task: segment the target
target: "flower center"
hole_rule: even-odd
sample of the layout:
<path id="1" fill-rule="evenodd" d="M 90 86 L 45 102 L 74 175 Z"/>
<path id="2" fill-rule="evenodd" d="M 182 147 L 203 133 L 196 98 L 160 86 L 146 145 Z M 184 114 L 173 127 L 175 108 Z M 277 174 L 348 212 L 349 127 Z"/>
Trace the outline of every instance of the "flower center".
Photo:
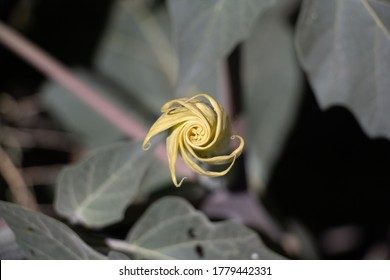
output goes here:
<path id="1" fill-rule="evenodd" d="M 202 141 L 204 137 L 205 133 L 205 132 L 202 128 L 198 126 L 195 126 L 191 128 L 189 132 L 189 138 L 192 143 L 197 143 Z"/>

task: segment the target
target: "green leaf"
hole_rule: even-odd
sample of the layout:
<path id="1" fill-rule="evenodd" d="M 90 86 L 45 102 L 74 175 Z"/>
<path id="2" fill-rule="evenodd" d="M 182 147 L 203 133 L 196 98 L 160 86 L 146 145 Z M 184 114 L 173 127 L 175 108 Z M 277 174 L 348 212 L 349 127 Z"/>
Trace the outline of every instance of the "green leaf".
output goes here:
<path id="1" fill-rule="evenodd" d="M 147 170 L 143 180 L 140 187 L 137 197 L 137 199 L 147 199 L 153 192 L 161 190 L 166 187 L 173 188 L 172 180 L 168 166 L 160 160 L 153 160 Z"/>
<path id="2" fill-rule="evenodd" d="M 128 256 L 122 253 L 115 251 L 110 251 L 108 255 L 108 259 L 111 260 L 131 260 Z"/>
<path id="3" fill-rule="evenodd" d="M 126 142 L 124 143 L 116 144 L 99 150 L 78 164 L 65 169 L 60 176 L 55 201 L 55 207 L 58 212 L 66 217 L 73 223 L 80 223 L 92 227 L 99 227 L 122 220 L 125 209 L 134 199 L 137 193 L 147 167 L 153 155 L 151 152 L 145 152 L 141 150 L 141 143 L 137 142 Z"/>
<path id="4" fill-rule="evenodd" d="M 301 96 L 303 77 L 294 52 L 293 31 L 284 15 L 280 13 L 279 9 L 274 8 L 266 11 L 255 24 L 249 38 L 243 43 L 243 81 L 245 97 L 245 111 L 248 115 L 248 136 L 247 147 L 250 151 L 248 155 L 250 159 L 249 170 L 251 187 L 256 189 L 267 182 L 268 176 L 282 148 L 290 127 L 294 119 Z"/>
<path id="5" fill-rule="evenodd" d="M 95 64 L 99 71 L 114 81 L 119 85 L 128 90 L 128 94 L 134 97 L 153 113 L 158 113 L 163 104 L 174 97 L 173 92 L 177 74 L 177 59 L 170 38 L 170 24 L 166 9 L 161 8 L 153 10 L 149 8 L 146 1 L 138 1 L 129 0 L 125 1 L 116 1 L 112 11 L 109 23 L 103 39 L 96 56 Z"/>
<path id="6" fill-rule="evenodd" d="M 344 105 L 352 111 L 368 135 L 373 136 L 383 136 L 390 137 L 390 97 L 389 93 L 390 83 L 389 75 L 390 71 L 390 1 L 346 0 L 330 1 L 308 0 L 303 3 L 300 14 L 296 39 L 297 50 L 302 64 L 307 73 L 317 98 L 322 108 L 327 108 L 333 105 Z"/>
<path id="7" fill-rule="evenodd" d="M 126 239 L 129 247 L 136 258 L 143 259 L 249 259 L 253 258 L 266 259 L 276 259 L 281 257 L 267 249 L 258 237 L 256 233 L 242 225 L 231 221 L 225 222 L 211 223 L 201 212 L 197 211 L 184 199 L 172 197 L 166 197 L 154 203 L 139 220 L 131 230 Z"/>
<path id="8" fill-rule="evenodd" d="M 29 259 L 50 259 L 54 260 L 75 259 L 105 259 L 105 257 L 91 248 L 80 239 L 70 228 L 58 221 L 43 214 L 37 213 L 8 202 L 0 201 L 0 214 L 6 221 L 9 226 L 15 234 L 17 243 L 25 250 Z"/>
<path id="9" fill-rule="evenodd" d="M 179 57 L 179 65 L 180 75 L 178 83 L 177 91 L 179 95 L 185 93 L 189 88 L 196 87 L 204 80 L 207 80 L 210 75 L 214 76 L 213 69 L 215 69 L 217 62 L 229 53 L 235 45 L 244 39 L 248 35 L 250 28 L 262 10 L 268 6 L 271 1 L 265 0 L 261 1 L 257 0 L 217 0 L 213 1 L 207 0 L 169 0 L 169 6 L 173 21 L 176 41 Z"/>
<path id="10" fill-rule="evenodd" d="M 0 214 L 0 259 L 3 260 L 18 260 L 25 259 L 25 253 L 20 247 L 17 243 L 16 240 L 15 235 L 6 223 L 4 219 L 2 218 L 2 214 Z"/>

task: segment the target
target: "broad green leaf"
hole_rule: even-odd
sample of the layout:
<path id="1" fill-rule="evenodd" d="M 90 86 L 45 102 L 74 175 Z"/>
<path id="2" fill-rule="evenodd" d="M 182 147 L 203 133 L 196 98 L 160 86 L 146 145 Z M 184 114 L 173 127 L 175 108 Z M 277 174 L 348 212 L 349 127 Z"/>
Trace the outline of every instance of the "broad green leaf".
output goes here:
<path id="1" fill-rule="evenodd" d="M 66 259 L 105 259 L 105 257 L 91 248 L 86 244 L 68 227 L 62 223 L 54 219 L 42 214 L 34 212 L 14 204 L 2 201 L 0 201 L 0 216 L 3 217 L 16 236 L 16 240 L 20 247 L 24 249 L 29 259 L 63 260 Z"/>
<path id="2" fill-rule="evenodd" d="M 109 146 L 99 150 L 78 164 L 65 169 L 60 176 L 57 188 L 55 203 L 55 207 L 58 212 L 68 218 L 71 222 L 83 224 L 92 227 L 100 227 L 122 220 L 125 209 L 135 198 L 147 167 L 153 155 L 151 152 L 145 152 L 141 150 L 141 143 L 137 142 L 126 142 Z"/>
<path id="3" fill-rule="evenodd" d="M 251 27 L 262 10 L 272 2 L 267 0 L 217 0 L 213 1 L 207 0 L 170 0 L 168 3 L 173 20 L 175 35 L 179 58 L 179 70 L 180 72 L 177 91 L 179 95 L 184 94 L 190 88 L 197 87 L 201 83 L 208 80 L 210 75 L 213 77 L 216 64 L 233 49 L 233 47 L 247 36 Z"/>
<path id="4" fill-rule="evenodd" d="M 214 99 L 219 100 L 222 94 L 224 94 L 224 89 L 226 81 L 223 76 L 226 69 L 224 69 L 223 60 L 221 60 L 209 66 L 208 73 L 204 78 L 200 79 L 195 83 L 191 84 L 189 87 L 178 90 L 176 90 L 175 94 L 176 98 L 181 98 L 185 97 L 189 98 L 197 94 L 202 93 L 206 93 L 214 98 Z"/>
<path id="5" fill-rule="evenodd" d="M 296 38 L 297 51 L 302 65 L 306 71 L 317 98 L 322 108 L 327 108 L 333 105 L 344 105 L 352 111 L 368 135 L 373 136 L 383 136 L 390 137 L 390 97 L 389 93 L 390 85 L 390 0 L 333 0 L 329 1 L 313 0 L 307 0 L 303 2 L 300 14 Z"/>
<path id="6" fill-rule="evenodd" d="M 46 108 L 65 126 L 67 130 L 79 137 L 79 140 L 89 148 L 93 149 L 112 142 L 121 138 L 123 134 L 120 130 L 113 125 L 98 113 L 66 89 L 54 82 L 50 81 L 43 85 L 40 91 L 40 96 Z M 137 110 L 130 100 L 124 98 L 118 90 L 104 82 L 104 80 L 93 75 L 88 71 L 76 68 L 73 72 L 78 78 L 94 89 L 100 94 L 129 116 L 142 124 L 146 124 L 146 121 L 141 118 L 143 112 Z"/>
<path id="7" fill-rule="evenodd" d="M 286 16 L 290 17 L 289 20 L 291 20 L 291 16 L 294 16 L 298 9 L 301 4 L 302 0 L 277 0 L 273 1 L 273 6 L 277 11 L 277 12 Z"/>
<path id="8" fill-rule="evenodd" d="M 103 39 L 96 56 L 95 63 L 99 71 L 127 90 L 129 94 L 135 98 L 151 112 L 157 114 L 163 104 L 174 97 L 173 92 L 177 74 L 177 59 L 170 38 L 170 23 L 166 10 L 162 8 L 153 10 L 148 7 L 148 1 L 140 1 L 127 0 L 123 1 L 116 1 L 112 11 L 109 23 Z"/>
<path id="9" fill-rule="evenodd" d="M 143 199 L 147 199 L 153 192 L 160 190 L 165 187 L 173 188 L 173 185 L 168 166 L 160 160 L 153 160 L 147 170 L 143 179 L 138 193 L 137 198 Z"/>
<path id="10" fill-rule="evenodd" d="M 266 259 L 275 259 L 281 257 L 267 249 L 258 237 L 256 233 L 242 225 L 231 221 L 225 222 L 211 223 L 201 212 L 197 211 L 184 199 L 172 197 L 166 197 L 154 203 L 138 221 L 131 230 L 126 239 L 135 257 L 141 259 L 249 259 L 253 258 Z"/>
<path id="11" fill-rule="evenodd" d="M 273 8 L 266 11 L 258 20 L 254 26 L 250 35 L 243 45 L 243 81 L 245 97 L 245 107 L 248 118 L 248 136 L 247 147 L 250 152 L 248 153 L 250 162 L 249 167 L 250 182 L 251 188 L 259 190 L 259 186 L 266 185 L 269 174 L 282 148 L 298 107 L 302 90 L 302 75 L 294 52 L 293 31 L 289 25 L 285 16 L 279 9 Z"/>
<path id="12" fill-rule="evenodd" d="M 12 231 L 6 223 L 2 216 L 0 212 L 0 260 L 14 260 L 25 259 L 25 253 L 16 242 L 15 234 Z"/>
<path id="13" fill-rule="evenodd" d="M 111 260 L 130 260 L 130 258 L 126 255 L 122 253 L 115 251 L 110 251 L 108 255 L 108 259 Z"/>

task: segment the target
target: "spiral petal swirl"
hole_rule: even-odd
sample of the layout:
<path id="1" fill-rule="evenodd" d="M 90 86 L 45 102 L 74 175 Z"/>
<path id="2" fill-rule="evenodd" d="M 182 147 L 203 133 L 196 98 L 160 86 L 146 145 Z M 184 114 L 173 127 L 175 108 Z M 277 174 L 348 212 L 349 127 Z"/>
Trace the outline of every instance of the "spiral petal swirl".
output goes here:
<path id="1" fill-rule="evenodd" d="M 186 164 L 194 171 L 200 174 L 213 177 L 222 176 L 229 172 L 238 156 L 242 153 L 244 146 L 244 139 L 238 135 L 231 136 L 230 129 L 230 123 L 227 115 L 223 109 L 213 98 L 206 94 L 199 94 L 190 98 L 183 98 L 170 101 L 163 105 L 161 109 L 162 114 L 157 121 L 153 124 L 143 142 L 143 149 L 147 150 L 150 145 L 149 140 L 161 132 L 168 130 L 168 136 L 166 141 L 168 161 L 172 180 L 175 186 L 179 187 L 185 178 L 181 179 L 178 183 L 176 176 L 176 163 L 179 153 Z M 221 171 L 212 171 L 204 169 L 200 164 L 215 165 L 224 165 L 229 164 L 227 168 Z M 230 140 L 239 139 L 239 146 L 229 153 L 225 153 L 229 150 Z"/>

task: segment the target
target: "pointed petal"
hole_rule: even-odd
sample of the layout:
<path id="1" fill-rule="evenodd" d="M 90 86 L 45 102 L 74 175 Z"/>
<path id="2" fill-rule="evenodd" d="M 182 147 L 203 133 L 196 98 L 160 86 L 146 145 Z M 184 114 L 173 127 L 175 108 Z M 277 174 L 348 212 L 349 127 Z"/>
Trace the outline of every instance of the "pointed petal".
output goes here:
<path id="1" fill-rule="evenodd" d="M 193 116 L 187 114 L 187 112 L 181 112 L 177 113 L 166 113 L 159 117 L 159 119 L 153 124 L 145 138 L 142 146 L 144 150 L 147 150 L 150 139 L 157 135 L 158 134 L 175 126 L 178 125 L 183 122 L 190 120 L 194 118 Z"/>
<path id="2" fill-rule="evenodd" d="M 239 145 L 234 151 L 227 155 L 218 156 L 203 158 L 205 157 L 199 157 L 195 151 L 186 143 L 185 142 L 185 147 L 191 154 L 195 159 L 203 163 L 206 163 L 215 165 L 219 165 L 231 163 L 236 158 L 241 155 L 242 152 L 244 147 L 244 140 L 241 136 L 235 135 L 230 138 L 233 139 L 237 138 L 241 141 Z"/>
<path id="3" fill-rule="evenodd" d="M 180 139 L 178 138 L 181 128 L 179 127 L 175 129 L 171 131 L 171 132 L 167 138 L 166 144 L 167 152 L 169 167 L 172 179 L 173 182 L 176 187 L 180 187 L 185 178 L 185 176 L 178 184 L 176 176 L 176 163 L 178 154 L 179 144 Z"/>
<path id="4" fill-rule="evenodd" d="M 234 157 L 231 163 L 225 170 L 217 172 L 218 171 L 209 171 L 205 170 L 198 165 L 194 160 L 194 159 L 189 156 L 184 147 L 182 142 L 180 142 L 180 152 L 182 157 L 184 161 L 191 169 L 199 174 L 204 175 L 211 177 L 217 177 L 222 176 L 227 174 L 233 166 L 235 161 L 236 157 Z"/>

